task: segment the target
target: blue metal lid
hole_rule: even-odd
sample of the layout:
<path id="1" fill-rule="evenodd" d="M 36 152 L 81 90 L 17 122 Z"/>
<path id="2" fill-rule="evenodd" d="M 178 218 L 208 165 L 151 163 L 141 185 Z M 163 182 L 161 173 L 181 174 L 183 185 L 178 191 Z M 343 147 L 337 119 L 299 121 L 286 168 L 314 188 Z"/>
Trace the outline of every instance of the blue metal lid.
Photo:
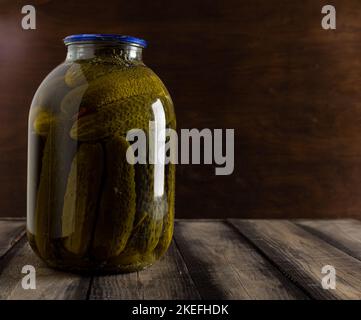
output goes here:
<path id="1" fill-rule="evenodd" d="M 64 40 L 65 45 L 68 45 L 72 43 L 81 42 L 86 42 L 103 41 L 114 42 L 127 43 L 139 46 L 144 48 L 147 47 L 147 43 L 145 40 L 138 38 L 130 36 L 125 35 L 107 34 L 77 34 L 75 35 L 71 35 L 66 37 Z"/>

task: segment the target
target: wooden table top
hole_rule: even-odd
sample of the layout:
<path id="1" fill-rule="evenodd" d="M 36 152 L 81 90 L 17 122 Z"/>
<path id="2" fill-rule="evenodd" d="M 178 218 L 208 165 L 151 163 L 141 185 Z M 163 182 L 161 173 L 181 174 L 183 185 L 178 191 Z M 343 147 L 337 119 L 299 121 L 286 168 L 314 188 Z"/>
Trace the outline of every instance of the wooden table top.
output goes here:
<path id="1" fill-rule="evenodd" d="M 176 220 L 174 240 L 166 255 L 151 267 L 138 273 L 103 276 L 83 276 L 57 271 L 46 267 L 32 251 L 27 242 L 25 234 L 25 220 L 1 218 L 0 223 L 0 299 L 361 299 L 361 222 L 357 220 L 242 220 L 235 219 L 223 220 Z M 21 272 L 23 265 L 33 265 L 36 269 L 36 290 L 23 290 L 21 283 L 24 276 Z M 323 275 L 320 270 L 326 265 L 332 265 L 336 271 L 336 289 L 324 289 L 321 284 Z"/>

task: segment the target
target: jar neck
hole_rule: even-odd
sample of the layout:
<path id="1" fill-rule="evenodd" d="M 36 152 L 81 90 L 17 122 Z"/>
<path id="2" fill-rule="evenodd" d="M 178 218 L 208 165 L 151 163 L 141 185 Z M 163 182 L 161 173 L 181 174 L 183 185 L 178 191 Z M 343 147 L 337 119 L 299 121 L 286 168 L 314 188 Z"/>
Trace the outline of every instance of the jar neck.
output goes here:
<path id="1" fill-rule="evenodd" d="M 67 51 L 66 61 L 71 62 L 76 60 L 80 60 L 91 59 L 97 57 L 102 58 L 106 58 L 113 57 L 118 59 L 122 59 L 126 61 L 142 63 L 142 48 L 134 45 L 117 43 L 75 43 L 67 46 L 68 50 Z"/>

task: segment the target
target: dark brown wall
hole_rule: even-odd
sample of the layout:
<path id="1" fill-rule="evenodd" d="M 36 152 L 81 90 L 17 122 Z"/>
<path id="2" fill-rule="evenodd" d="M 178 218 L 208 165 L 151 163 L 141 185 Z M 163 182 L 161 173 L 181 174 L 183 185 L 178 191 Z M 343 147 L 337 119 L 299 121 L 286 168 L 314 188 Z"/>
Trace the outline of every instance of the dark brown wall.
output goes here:
<path id="1" fill-rule="evenodd" d="M 253 0 L 115 1 L 31 1 L 37 7 L 37 31 L 25 31 L 21 29 L 21 7 L 29 1 L 4 0 L 0 5 L 0 118 L 1 124 L 0 147 L 0 216 L 25 216 L 27 115 L 32 96 L 40 82 L 53 67 L 64 59 L 65 53 L 61 40 L 66 35 L 77 33 L 123 33 L 143 37 L 151 43 L 145 54 L 145 62 L 157 72 L 167 85 L 174 99 L 180 128 L 236 128 L 235 174 L 229 176 L 215 176 L 213 166 L 179 166 L 177 186 L 177 217 L 292 217 L 361 216 L 361 0 L 332 0 L 337 9 L 337 31 L 321 30 L 321 7 L 330 1 L 303 0 Z"/>

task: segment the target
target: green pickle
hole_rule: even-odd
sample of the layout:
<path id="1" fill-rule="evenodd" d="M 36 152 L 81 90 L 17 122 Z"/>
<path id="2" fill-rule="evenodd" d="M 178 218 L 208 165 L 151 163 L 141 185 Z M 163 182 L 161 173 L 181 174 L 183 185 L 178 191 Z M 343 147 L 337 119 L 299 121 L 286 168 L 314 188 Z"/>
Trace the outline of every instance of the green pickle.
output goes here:
<path id="1" fill-rule="evenodd" d="M 162 95 L 166 93 L 164 87 L 153 72 L 148 68 L 141 66 L 135 66 L 125 69 L 121 69 L 111 72 L 93 80 L 80 85 L 72 89 L 61 104 L 61 108 L 64 113 L 73 116 L 79 109 L 79 107 L 86 110 L 92 110 L 97 109 L 105 105 L 138 95 L 148 95 L 155 94 Z"/>
<path id="2" fill-rule="evenodd" d="M 104 61 L 104 59 L 99 60 L 95 58 L 88 61 L 80 61 L 71 65 L 65 74 L 65 82 L 70 88 L 74 88 L 86 83 L 90 82 L 113 71 L 119 70 L 120 67 L 124 67 L 127 65 L 121 61 L 112 59 L 109 61 Z"/>
<path id="3" fill-rule="evenodd" d="M 59 222 L 61 218 L 67 177 L 70 169 L 72 155 L 75 153 L 75 144 L 66 133 L 69 127 L 68 123 L 63 117 L 59 117 L 51 124 L 46 140 L 42 160 L 42 164 L 35 211 L 35 242 L 40 255 L 47 259 L 54 255 L 51 245 L 51 240 L 61 234 L 61 226 Z"/>
<path id="4" fill-rule="evenodd" d="M 127 133 L 134 128 L 143 130 L 147 139 L 147 162 L 149 153 L 150 121 L 155 121 L 152 105 L 158 100 L 162 103 L 167 127 L 175 129 L 175 117 L 172 100 L 165 86 L 153 71 L 145 66 L 137 54 L 130 54 L 131 50 L 142 50 L 139 46 L 112 44 L 101 45 L 96 43 L 86 50 L 74 45 L 71 56 L 47 76 L 35 94 L 29 114 L 28 191 L 28 208 L 27 231 L 29 242 L 35 253 L 51 267 L 74 272 L 88 273 L 129 272 L 140 270 L 151 265 L 165 253 L 172 240 L 174 220 L 174 204 L 175 164 L 164 165 L 164 192 L 155 196 L 154 184 L 155 176 L 155 164 L 142 164 L 133 162 L 130 142 L 126 140 Z"/>
<path id="5" fill-rule="evenodd" d="M 135 197 L 134 166 L 128 163 L 126 159 L 126 153 L 129 143 L 122 137 L 116 136 L 107 142 L 105 148 L 106 168 L 104 186 L 101 196 L 98 218 L 96 222 L 92 250 L 93 255 L 97 259 L 104 260 L 117 255 L 123 251 L 131 234 L 135 213 Z"/>
<path id="6" fill-rule="evenodd" d="M 138 220 L 139 229 L 135 237 L 136 246 L 140 252 L 153 251 L 157 244 L 162 230 L 163 221 L 163 217 L 165 214 L 166 206 L 166 202 L 164 201 L 164 197 L 154 197 L 154 164 L 137 164 L 136 167 L 137 172 L 136 179 L 138 200 L 137 198 L 137 212 L 136 217 Z"/>
<path id="7" fill-rule="evenodd" d="M 174 218 L 175 196 L 175 190 L 174 186 L 175 182 L 175 165 L 171 163 L 167 167 L 168 173 L 167 171 L 166 189 L 167 193 L 168 209 L 168 213 L 164 216 L 163 227 L 162 233 L 160 237 L 157 245 L 155 249 L 155 255 L 159 256 L 163 255 L 169 246 L 172 240 L 174 224 Z"/>
<path id="8" fill-rule="evenodd" d="M 115 134 L 115 133 L 125 135 L 129 130 L 137 128 L 148 128 L 149 123 L 152 119 L 152 113 L 149 106 L 153 100 L 151 96 L 144 95 L 142 96 L 133 96 L 129 98 L 114 102 L 104 106 L 97 111 L 81 117 L 75 122 L 71 129 L 70 136 L 74 139 L 81 141 L 92 141 L 106 138 Z"/>
<path id="9" fill-rule="evenodd" d="M 70 118 L 72 117 L 81 110 L 80 105 L 82 98 L 88 87 L 88 83 L 86 83 L 74 88 L 65 95 L 62 100 L 60 106 L 61 111 Z"/>
<path id="10" fill-rule="evenodd" d="M 49 110 L 41 110 L 41 108 L 39 108 L 39 110 L 34 120 L 33 125 L 34 130 L 38 135 L 46 137 L 47 136 L 50 129 L 53 125 L 55 125 L 56 118 L 53 113 L 48 111 Z"/>
<path id="11" fill-rule="evenodd" d="M 97 196 L 99 192 L 103 170 L 103 152 L 101 144 L 82 144 L 74 157 L 68 178 L 66 192 L 65 191 L 62 219 L 62 236 L 65 237 L 64 245 L 67 250 L 77 255 L 84 256 L 90 245 L 92 231 L 96 216 L 97 204 Z"/>

